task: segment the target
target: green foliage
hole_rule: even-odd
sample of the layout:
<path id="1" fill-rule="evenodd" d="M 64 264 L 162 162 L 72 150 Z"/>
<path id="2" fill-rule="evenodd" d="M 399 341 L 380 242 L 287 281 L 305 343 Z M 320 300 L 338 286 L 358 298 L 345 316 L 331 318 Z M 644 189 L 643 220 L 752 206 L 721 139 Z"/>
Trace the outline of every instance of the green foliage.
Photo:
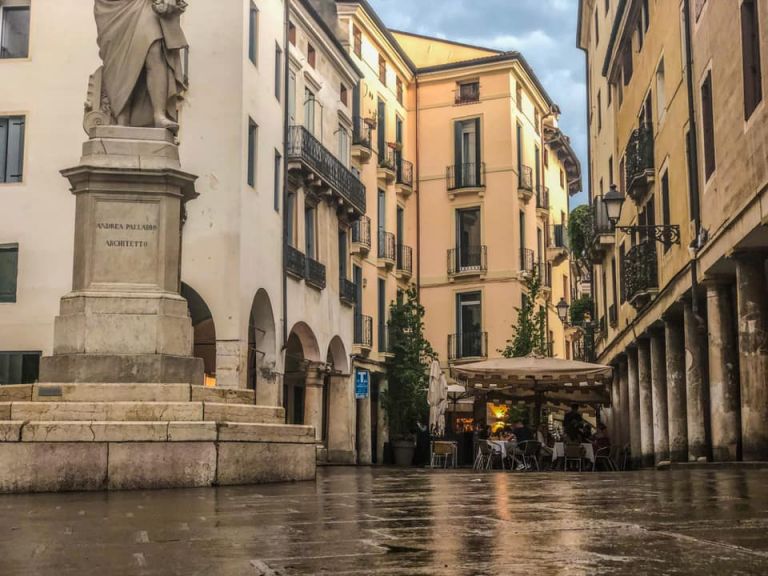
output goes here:
<path id="1" fill-rule="evenodd" d="M 570 310 L 571 324 L 575 326 L 582 324 L 587 313 L 591 317 L 593 317 L 593 302 L 590 296 L 585 296 L 573 301 Z"/>
<path id="2" fill-rule="evenodd" d="M 521 307 L 516 309 L 518 313 L 517 325 L 513 327 L 513 338 L 507 341 L 506 349 L 498 351 L 506 358 L 517 357 L 525 357 L 533 354 L 544 357 L 548 355 L 546 323 L 546 308 L 539 306 L 539 297 L 541 290 L 541 280 L 535 268 L 533 272 L 524 279 L 525 296 Z"/>
<path id="3" fill-rule="evenodd" d="M 382 399 L 390 429 L 390 437 L 394 439 L 406 437 L 414 431 L 417 421 L 426 422 L 428 418 L 427 393 L 430 363 L 437 357 L 430 344 L 423 336 L 425 309 L 418 301 L 416 288 L 411 287 L 401 300 L 390 303 L 389 340 L 389 351 L 391 355 L 387 360 L 388 388 L 382 395 Z"/>
<path id="4" fill-rule="evenodd" d="M 572 211 L 569 218 L 568 229 L 572 257 L 580 269 L 587 270 L 590 268 L 591 244 L 592 240 L 592 213 L 590 205 L 580 205 Z"/>

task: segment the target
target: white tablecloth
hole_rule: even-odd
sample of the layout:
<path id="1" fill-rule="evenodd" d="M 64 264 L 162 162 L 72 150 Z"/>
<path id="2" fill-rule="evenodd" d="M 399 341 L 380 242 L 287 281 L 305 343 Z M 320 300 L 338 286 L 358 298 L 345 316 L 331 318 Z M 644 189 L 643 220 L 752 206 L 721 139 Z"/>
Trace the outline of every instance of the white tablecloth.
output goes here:
<path id="1" fill-rule="evenodd" d="M 508 454 L 508 448 L 512 448 L 516 443 L 509 443 L 503 440 L 489 440 L 489 443 L 495 447 L 495 449 L 500 450 L 502 457 L 506 458 Z"/>
<path id="2" fill-rule="evenodd" d="M 553 449 L 553 454 L 552 458 L 553 462 L 559 458 L 565 458 L 565 444 L 562 442 L 555 442 Z M 584 457 L 593 463 L 595 459 L 593 445 L 590 443 L 582 443 L 581 446 L 583 447 L 585 456 Z"/>

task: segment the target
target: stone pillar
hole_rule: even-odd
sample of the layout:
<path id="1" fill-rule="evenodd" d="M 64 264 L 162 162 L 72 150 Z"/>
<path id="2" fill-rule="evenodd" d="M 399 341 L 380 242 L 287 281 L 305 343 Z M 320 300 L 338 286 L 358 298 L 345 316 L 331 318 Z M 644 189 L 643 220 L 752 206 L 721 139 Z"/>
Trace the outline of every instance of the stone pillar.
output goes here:
<path id="1" fill-rule="evenodd" d="M 241 342 L 238 340 L 216 340 L 216 386 L 220 388 L 236 389 L 241 388 L 240 375 L 241 377 L 241 364 L 244 365 L 241 358 Z M 246 351 L 245 346 L 242 351 Z"/>
<path id="2" fill-rule="evenodd" d="M 281 395 L 283 384 L 283 375 L 273 371 L 268 374 L 258 374 L 255 395 L 256 404 L 262 406 L 282 406 Z"/>
<path id="3" fill-rule="evenodd" d="M 706 418 L 708 411 L 707 407 L 706 372 L 707 366 L 705 345 L 703 337 L 699 328 L 699 322 L 694 313 L 690 302 L 684 302 L 684 330 L 686 365 L 686 379 L 688 446 L 689 461 L 705 461 L 707 457 Z"/>
<path id="4" fill-rule="evenodd" d="M 304 425 L 314 426 L 315 430 L 316 441 L 321 442 L 322 438 L 322 412 L 324 375 L 317 367 L 310 367 L 307 371 L 305 378 L 304 421 Z"/>
<path id="5" fill-rule="evenodd" d="M 652 397 L 653 423 L 654 453 L 654 460 L 656 464 L 669 460 L 669 427 L 667 393 L 665 346 L 664 334 L 659 331 L 654 331 L 651 336 L 650 341 L 651 371 Z"/>
<path id="6" fill-rule="evenodd" d="M 620 409 L 619 421 L 620 423 L 620 441 L 619 445 L 623 447 L 627 445 L 631 445 L 631 437 L 629 385 L 628 362 L 626 358 L 621 360 L 619 365 Z"/>
<path id="7" fill-rule="evenodd" d="M 620 435 L 620 411 L 619 407 L 621 400 L 619 381 L 619 372 L 618 365 L 614 365 L 614 371 L 611 386 L 611 398 L 610 419 L 608 431 L 609 433 L 609 437 L 612 443 L 617 443 Z"/>
<path id="8" fill-rule="evenodd" d="M 628 402 L 630 436 L 630 445 L 633 467 L 636 468 L 640 466 L 642 452 L 641 443 L 640 406 L 638 365 L 638 353 L 637 349 L 627 349 L 628 365 Z"/>
<path id="9" fill-rule="evenodd" d="M 638 370 L 640 417 L 640 449 L 641 465 L 645 467 L 654 466 L 654 445 L 653 408 L 650 340 L 641 338 L 637 343 L 638 349 Z"/>
<path id="10" fill-rule="evenodd" d="M 742 454 L 745 461 L 757 460 L 768 461 L 768 289 L 765 272 L 765 257 L 760 254 L 746 254 L 737 256 L 738 324 L 741 410 Z"/>
<path id="11" fill-rule="evenodd" d="M 372 440 L 371 417 L 371 403 L 370 396 L 357 400 L 357 419 L 356 423 L 357 431 L 357 463 L 363 465 L 370 465 L 372 462 Z"/>
<path id="12" fill-rule="evenodd" d="M 737 335 L 733 319 L 734 308 L 731 293 L 731 285 L 715 282 L 707 284 L 707 311 L 708 331 L 710 412 L 713 461 L 735 461 L 739 458 L 741 435 L 740 404 L 740 383 L 738 371 Z"/>
<path id="13" fill-rule="evenodd" d="M 683 462 L 688 461 L 688 442 L 686 396 L 685 361 L 685 343 L 682 319 L 678 315 L 665 317 L 666 371 L 670 459 L 674 462 Z"/>
<path id="14" fill-rule="evenodd" d="M 329 420 L 327 444 L 328 462 L 338 464 L 356 464 L 355 444 L 356 428 L 355 422 L 356 414 L 356 408 L 354 396 L 354 384 L 350 375 L 332 375 L 329 380 L 330 384 L 329 395 Z"/>
<path id="15" fill-rule="evenodd" d="M 378 430 L 376 451 L 377 449 L 377 461 L 380 465 L 384 463 L 384 447 L 389 441 L 389 430 L 385 411 L 382 404 L 382 398 L 387 393 L 388 387 L 388 381 L 383 376 L 379 380 L 379 397 L 377 418 L 378 420 L 377 424 Z"/>

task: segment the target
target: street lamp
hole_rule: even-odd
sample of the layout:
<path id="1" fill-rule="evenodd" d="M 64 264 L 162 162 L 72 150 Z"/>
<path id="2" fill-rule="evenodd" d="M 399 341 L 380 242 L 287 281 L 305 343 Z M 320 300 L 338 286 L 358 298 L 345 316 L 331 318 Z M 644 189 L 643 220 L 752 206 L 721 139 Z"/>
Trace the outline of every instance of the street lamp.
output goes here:
<path id="1" fill-rule="evenodd" d="M 645 238 L 649 238 L 661 243 L 666 247 L 676 244 L 680 245 L 680 229 L 679 225 L 654 225 L 632 226 L 617 226 L 626 197 L 620 192 L 615 184 L 612 184 L 608 193 L 602 196 L 602 202 L 607 214 L 608 219 L 615 230 L 625 232 L 629 234 L 639 234 Z"/>
<path id="2" fill-rule="evenodd" d="M 557 313 L 559 318 L 563 324 L 567 324 L 568 317 L 569 305 L 563 296 L 556 306 Z"/>

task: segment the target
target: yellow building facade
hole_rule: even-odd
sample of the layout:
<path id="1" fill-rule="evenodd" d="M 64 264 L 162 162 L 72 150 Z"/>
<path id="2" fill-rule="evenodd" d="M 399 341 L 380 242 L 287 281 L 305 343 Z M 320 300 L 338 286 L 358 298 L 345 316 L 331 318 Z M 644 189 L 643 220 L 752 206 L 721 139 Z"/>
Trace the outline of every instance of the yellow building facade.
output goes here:
<path id="1" fill-rule="evenodd" d="M 766 318 L 755 302 L 765 300 L 765 261 L 755 254 L 763 244 L 762 218 L 747 215 L 750 206 L 757 206 L 765 183 L 765 118 L 761 108 L 766 33 L 756 22 L 768 12 L 765 1 L 734 3 L 705 0 L 674 2 L 631 0 L 616 3 L 581 0 L 577 41 L 587 57 L 590 147 L 590 186 L 593 222 L 592 252 L 592 294 L 595 306 L 595 340 L 597 360 L 617 366 L 612 406 L 607 415 L 613 437 L 627 446 L 638 464 L 651 465 L 664 461 L 721 460 L 765 456 L 768 443 L 765 426 L 766 385 L 756 376 L 764 365 L 764 356 L 754 337 Z M 746 363 L 738 374 L 737 342 Z"/>

